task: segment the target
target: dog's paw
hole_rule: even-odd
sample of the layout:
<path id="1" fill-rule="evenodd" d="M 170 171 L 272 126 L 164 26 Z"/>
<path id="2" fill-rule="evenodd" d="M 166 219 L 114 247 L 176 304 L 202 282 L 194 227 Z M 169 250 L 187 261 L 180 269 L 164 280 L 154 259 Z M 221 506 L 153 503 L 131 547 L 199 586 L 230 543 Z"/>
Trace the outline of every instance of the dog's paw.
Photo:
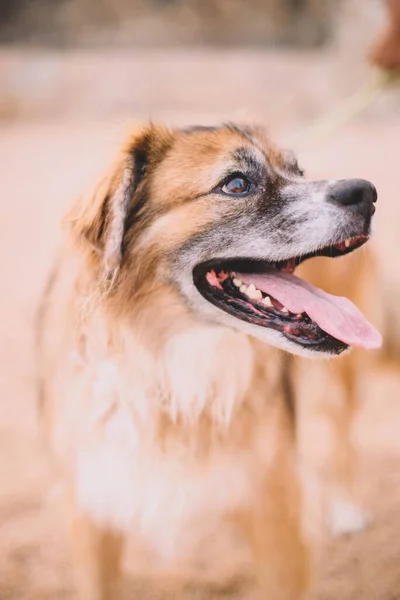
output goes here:
<path id="1" fill-rule="evenodd" d="M 330 511 L 330 520 L 329 524 L 331 533 L 335 536 L 358 533 L 366 529 L 371 524 L 371 519 L 367 513 L 360 508 L 357 504 L 350 500 L 342 497 L 340 498 L 336 498 L 331 502 Z"/>

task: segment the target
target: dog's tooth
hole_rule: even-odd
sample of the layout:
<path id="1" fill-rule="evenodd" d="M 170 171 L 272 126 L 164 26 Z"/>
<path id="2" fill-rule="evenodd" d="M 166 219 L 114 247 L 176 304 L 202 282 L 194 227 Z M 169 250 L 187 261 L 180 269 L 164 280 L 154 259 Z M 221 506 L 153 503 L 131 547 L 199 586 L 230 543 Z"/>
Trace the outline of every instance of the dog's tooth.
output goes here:
<path id="1" fill-rule="evenodd" d="M 255 285 L 251 283 L 248 287 L 247 290 L 247 295 L 252 299 L 257 300 L 262 298 L 262 293 L 257 289 L 256 289 Z"/>
<path id="2" fill-rule="evenodd" d="M 285 313 L 285 314 L 289 313 L 288 307 L 287 309 L 284 305 L 281 310 L 281 312 Z"/>
<path id="3" fill-rule="evenodd" d="M 257 290 L 249 290 L 248 288 L 247 293 L 247 295 L 249 298 L 254 300 L 257 299 L 258 295 L 257 294 Z"/>
<path id="4" fill-rule="evenodd" d="M 233 283 L 236 287 L 240 288 L 243 284 L 243 283 L 240 279 L 236 278 L 233 279 Z"/>
<path id="5" fill-rule="evenodd" d="M 301 319 L 303 317 L 303 313 L 299 313 L 295 316 L 299 319 Z"/>
<path id="6" fill-rule="evenodd" d="M 344 243 L 346 248 L 348 248 L 350 246 L 351 240 L 349 237 L 348 239 L 346 239 Z"/>
<path id="7" fill-rule="evenodd" d="M 253 299 L 255 292 L 256 294 L 256 289 L 254 284 L 250 283 L 247 288 L 247 292 L 246 292 L 249 297 Z"/>
<path id="8" fill-rule="evenodd" d="M 240 286 L 240 292 L 243 292 L 241 293 L 247 294 L 247 285 L 244 284 Z"/>
<path id="9" fill-rule="evenodd" d="M 273 306 L 271 300 L 269 296 L 265 296 L 267 297 L 264 297 L 262 302 L 266 305 L 266 306 L 271 307 Z"/>

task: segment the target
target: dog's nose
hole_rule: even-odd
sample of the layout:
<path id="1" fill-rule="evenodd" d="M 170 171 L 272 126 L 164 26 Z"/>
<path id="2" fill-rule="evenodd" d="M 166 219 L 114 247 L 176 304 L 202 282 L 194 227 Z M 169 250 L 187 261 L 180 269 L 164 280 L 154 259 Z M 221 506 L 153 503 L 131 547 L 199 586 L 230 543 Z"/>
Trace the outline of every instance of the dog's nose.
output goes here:
<path id="1" fill-rule="evenodd" d="M 371 218 L 375 211 L 374 203 L 377 201 L 377 191 L 373 184 L 366 180 L 360 179 L 346 179 L 335 182 L 331 187 L 329 193 L 329 200 L 334 203 L 350 209 L 366 218 Z"/>

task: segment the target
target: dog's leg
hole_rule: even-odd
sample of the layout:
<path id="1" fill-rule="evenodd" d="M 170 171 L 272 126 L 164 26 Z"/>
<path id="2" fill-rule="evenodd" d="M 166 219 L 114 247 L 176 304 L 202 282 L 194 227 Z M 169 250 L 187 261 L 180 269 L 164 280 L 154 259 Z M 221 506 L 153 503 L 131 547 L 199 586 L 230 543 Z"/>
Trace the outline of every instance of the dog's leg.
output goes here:
<path id="1" fill-rule="evenodd" d="M 72 530 L 72 538 L 76 570 L 77 596 L 79 600 L 120 600 L 121 566 L 124 541 L 122 534 L 111 529 L 99 527 L 88 516 L 81 514 L 74 515 Z"/>
<path id="2" fill-rule="evenodd" d="M 263 600 L 301 600 L 308 586 L 310 566 L 309 550 L 302 531 L 302 503 L 297 471 L 295 467 L 293 441 L 288 434 L 286 441 L 282 439 L 282 446 L 277 452 L 273 463 L 267 473 L 255 503 L 241 521 L 245 535 L 251 546 L 253 553 L 255 567 L 259 582 Z"/>
<path id="3" fill-rule="evenodd" d="M 333 534 L 337 535 L 361 531 L 368 523 L 368 517 L 357 504 L 354 497 L 354 490 L 356 467 L 356 451 L 352 437 L 352 430 L 357 409 L 357 359 L 354 354 L 337 361 L 332 361 L 332 373 L 337 381 L 342 383 L 342 395 L 338 406 L 326 406 L 331 420 L 332 436 L 332 445 L 328 477 L 329 483 L 329 501 L 330 527 Z"/>
<path id="4" fill-rule="evenodd" d="M 294 492 L 291 485 L 282 481 L 282 472 L 270 473 L 270 480 L 263 495 L 263 501 L 255 507 L 250 517 L 249 538 L 253 551 L 256 570 L 263 598 L 267 600 L 298 600 L 302 598 L 308 583 L 309 574 L 308 553 L 305 543 L 302 537 L 298 502 L 299 498 Z"/>
<path id="5" fill-rule="evenodd" d="M 315 480 L 319 482 L 319 494 L 325 515 L 324 519 L 332 534 L 339 535 L 362 530 L 368 522 L 368 517 L 358 505 L 355 499 L 355 482 L 357 467 L 357 452 L 353 441 L 352 432 L 357 409 L 357 385 L 360 372 L 356 352 L 345 357 L 330 361 L 329 365 L 319 362 L 312 365 L 305 362 L 299 363 L 296 381 L 296 407 L 302 415 L 299 421 L 299 440 L 301 448 L 300 456 L 307 457 L 308 467 L 314 474 Z M 316 454 L 309 443 L 309 439 L 316 439 L 321 436 L 319 450 Z"/>

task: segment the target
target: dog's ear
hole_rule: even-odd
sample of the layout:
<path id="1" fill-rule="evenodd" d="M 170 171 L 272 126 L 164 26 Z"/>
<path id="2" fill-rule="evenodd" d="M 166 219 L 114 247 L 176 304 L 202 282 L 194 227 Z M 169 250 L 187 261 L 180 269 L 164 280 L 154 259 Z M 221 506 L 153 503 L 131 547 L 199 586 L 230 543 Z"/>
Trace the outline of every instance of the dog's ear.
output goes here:
<path id="1" fill-rule="evenodd" d="M 151 173 L 154 168 L 162 159 L 172 140 L 172 132 L 160 127 L 152 125 L 133 136 L 127 141 L 119 156 L 112 167 L 100 180 L 95 187 L 79 198 L 65 219 L 75 241 L 96 252 L 101 258 L 103 273 L 107 279 L 111 279 L 119 268 L 122 258 L 125 229 L 127 217 L 143 206 L 143 189 L 144 181 Z"/>

